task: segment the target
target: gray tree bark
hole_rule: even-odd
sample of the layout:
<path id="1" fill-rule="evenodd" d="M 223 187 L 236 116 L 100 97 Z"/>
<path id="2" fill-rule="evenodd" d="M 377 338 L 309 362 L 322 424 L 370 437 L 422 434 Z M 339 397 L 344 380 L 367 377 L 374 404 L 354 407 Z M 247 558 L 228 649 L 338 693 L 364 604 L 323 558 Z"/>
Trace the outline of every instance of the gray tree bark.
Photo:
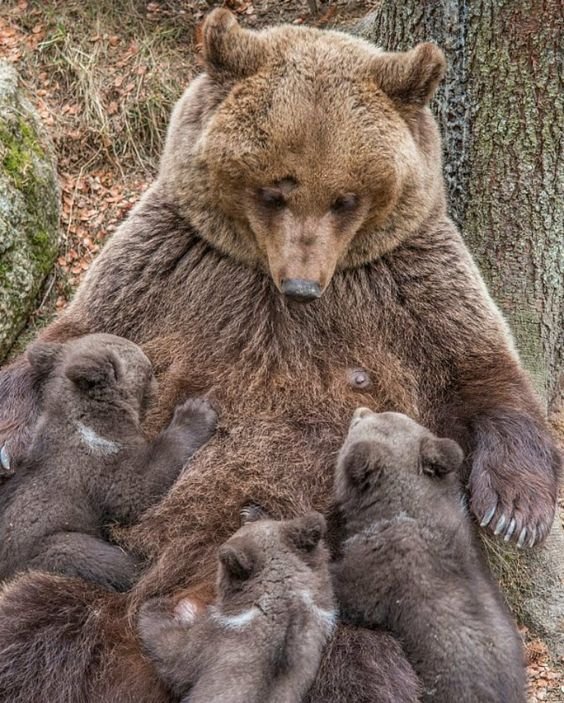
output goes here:
<path id="1" fill-rule="evenodd" d="M 358 33 L 388 50 L 406 49 L 421 41 L 435 41 L 445 52 L 449 65 L 447 77 L 434 103 L 444 142 L 444 169 L 448 189 L 450 213 L 463 234 L 482 271 L 491 292 L 511 326 L 521 357 L 548 408 L 561 401 L 564 335 L 564 257 L 562 127 L 564 120 L 561 39 L 564 21 L 561 0 L 386 0 L 358 26 Z M 545 547 L 527 555 L 490 543 L 488 550 L 514 612 L 539 635 L 543 637 L 555 655 L 564 656 L 564 535 L 558 518 Z"/>

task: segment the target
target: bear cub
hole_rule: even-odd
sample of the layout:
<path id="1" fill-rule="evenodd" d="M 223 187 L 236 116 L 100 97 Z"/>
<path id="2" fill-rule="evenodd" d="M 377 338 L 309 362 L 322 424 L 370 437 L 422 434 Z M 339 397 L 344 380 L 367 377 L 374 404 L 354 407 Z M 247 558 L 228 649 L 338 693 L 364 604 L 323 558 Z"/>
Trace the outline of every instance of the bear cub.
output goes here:
<path id="1" fill-rule="evenodd" d="M 326 529 L 324 517 L 314 512 L 300 518 L 280 522 L 253 515 L 219 550 L 216 602 L 205 608 L 189 598 L 181 600 L 171 614 L 166 599 L 156 598 L 142 605 L 139 617 L 139 635 L 162 680 L 186 703 L 300 703 L 317 674 L 323 648 L 335 625 L 335 611 L 328 565 L 328 552 L 322 541 Z"/>
<path id="2" fill-rule="evenodd" d="M 335 475 L 336 507 L 342 539 L 332 570 L 336 598 L 345 619 L 368 627 L 386 627 L 400 639 L 407 655 L 424 686 L 422 701 L 437 703 L 525 703 L 524 657 L 521 640 L 481 557 L 456 473 L 463 460 L 462 449 L 452 440 L 438 438 L 407 416 L 392 412 L 376 413 L 361 407 L 355 413 L 339 457 Z"/>
<path id="3" fill-rule="evenodd" d="M 131 523 L 169 489 L 188 459 L 214 433 L 217 417 L 207 400 L 191 399 L 178 406 L 168 427 L 152 443 L 144 440 L 140 423 L 156 386 L 151 363 L 139 347 L 126 339 L 108 334 L 93 334 L 63 343 L 38 342 L 26 352 L 41 395 L 41 409 L 28 451 L 16 473 L 2 488 L 0 495 L 0 581 L 28 568 L 80 577 L 111 589 L 124 590 L 130 587 L 140 572 L 138 560 L 106 540 L 108 525 Z"/>

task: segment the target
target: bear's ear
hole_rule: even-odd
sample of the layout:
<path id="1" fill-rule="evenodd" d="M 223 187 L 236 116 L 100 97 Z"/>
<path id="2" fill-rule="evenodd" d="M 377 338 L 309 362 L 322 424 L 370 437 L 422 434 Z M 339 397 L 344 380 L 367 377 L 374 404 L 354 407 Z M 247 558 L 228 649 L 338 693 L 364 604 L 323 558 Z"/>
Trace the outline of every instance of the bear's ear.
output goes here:
<path id="1" fill-rule="evenodd" d="M 61 343 L 51 342 L 42 342 L 40 341 L 33 344 L 26 352 L 27 359 L 33 369 L 38 375 L 45 376 L 51 372 L 54 366 L 61 357 L 63 346 Z"/>
<path id="2" fill-rule="evenodd" d="M 421 464 L 423 473 L 432 476 L 441 477 L 451 472 L 459 469 L 463 461 L 464 457 L 463 451 L 455 441 L 447 438 L 438 438 L 431 436 L 427 436 L 422 439 L 420 448 L 421 456 Z"/>
<path id="3" fill-rule="evenodd" d="M 421 43 L 411 50 L 406 52 L 384 52 L 374 57 L 373 64 L 373 73 L 380 88 L 393 100 L 403 104 L 421 107 L 425 106 L 433 96 L 439 83 L 445 75 L 446 59 L 441 49 L 432 43 Z"/>
<path id="4" fill-rule="evenodd" d="M 66 376 L 81 390 L 87 392 L 104 387 L 112 387 L 118 382 L 122 374 L 121 362 L 117 355 L 112 351 L 108 350 L 100 354 L 82 354 L 68 364 L 65 370 Z"/>
<path id="5" fill-rule="evenodd" d="M 290 521 L 287 527 L 287 535 L 291 543 L 300 551 L 311 552 L 317 547 L 321 539 L 325 536 L 327 528 L 325 518 L 319 512 L 312 512 L 300 518 Z"/>
<path id="6" fill-rule="evenodd" d="M 255 560 L 251 550 L 247 548 L 242 544 L 228 543 L 221 546 L 218 553 L 219 560 L 228 576 L 234 579 L 242 581 L 248 579 L 252 573 L 255 565 Z"/>
<path id="7" fill-rule="evenodd" d="M 342 464 L 342 468 L 350 483 L 357 486 L 363 483 L 367 478 L 369 474 L 377 472 L 379 468 L 378 461 L 378 449 L 374 442 L 367 441 L 360 441 L 355 443 L 347 449 L 341 460 Z"/>
<path id="8" fill-rule="evenodd" d="M 207 70 L 213 77 L 232 79 L 241 79 L 256 73 L 264 61 L 267 53 L 267 46 L 263 37 L 252 31 L 244 29 L 240 26 L 232 13 L 225 9 L 217 8 L 210 13 L 204 22 L 202 30 L 203 38 L 203 58 Z"/>

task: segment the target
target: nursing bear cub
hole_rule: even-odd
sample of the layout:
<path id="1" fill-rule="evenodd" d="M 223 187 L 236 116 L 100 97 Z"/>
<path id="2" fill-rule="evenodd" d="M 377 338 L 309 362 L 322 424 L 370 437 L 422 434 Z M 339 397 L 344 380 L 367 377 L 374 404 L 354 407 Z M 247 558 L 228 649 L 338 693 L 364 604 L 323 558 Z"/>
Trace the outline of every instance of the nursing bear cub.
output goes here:
<path id="1" fill-rule="evenodd" d="M 520 638 L 481 559 L 464 504 L 456 472 L 464 459 L 460 447 L 451 439 L 440 439 L 408 417 L 391 411 L 377 414 L 363 407 L 355 412 L 336 469 L 336 504 L 343 533 L 340 554 L 332 568 L 336 598 L 346 620 L 369 627 L 385 627 L 400 638 L 408 658 L 423 683 L 422 701 L 437 703 L 525 703 L 524 657 Z"/>
<path id="2" fill-rule="evenodd" d="M 161 677 L 183 702 L 200 703 L 300 703 L 316 675 L 323 648 L 334 626 L 335 614 L 328 565 L 328 553 L 321 541 L 325 533 L 325 519 L 318 513 L 313 512 L 303 517 L 284 521 L 262 519 L 245 525 L 219 549 L 218 595 L 214 604 L 204 609 L 195 600 L 183 599 L 171 613 L 166 599 L 157 598 L 145 603 L 140 612 L 139 629 L 141 640 Z"/>
<path id="3" fill-rule="evenodd" d="M 92 334 L 64 344 L 40 342 L 31 347 L 27 356 L 41 390 L 41 411 L 28 451 L 16 473 L 3 488 L 0 498 L 0 581 L 21 570 L 31 568 L 81 577 L 113 589 L 123 590 L 129 587 L 138 575 L 138 562 L 133 556 L 105 540 L 105 529 L 111 523 L 127 524 L 137 520 L 141 513 L 160 499 L 173 483 L 187 460 L 214 433 L 216 414 L 206 400 L 192 399 L 178 406 L 170 423 L 153 442 L 149 443 L 142 436 L 140 424 L 155 386 L 151 363 L 138 346 L 125 339 L 108 334 Z"/>

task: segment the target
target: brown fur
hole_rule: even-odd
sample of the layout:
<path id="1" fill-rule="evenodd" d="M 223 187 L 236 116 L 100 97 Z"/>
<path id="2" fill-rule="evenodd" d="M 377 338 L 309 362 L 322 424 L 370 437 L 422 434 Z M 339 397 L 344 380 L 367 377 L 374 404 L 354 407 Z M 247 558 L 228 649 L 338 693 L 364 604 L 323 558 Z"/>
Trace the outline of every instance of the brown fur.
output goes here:
<path id="1" fill-rule="evenodd" d="M 343 538 L 339 557 L 331 568 L 341 614 L 352 623 L 373 627 L 384 627 L 398 637 L 423 684 L 422 700 L 431 703 L 524 703 L 526 697 L 524 652 L 521 639 L 484 564 L 464 505 L 456 471 L 464 458 L 459 446 L 449 438 L 440 439 L 405 415 L 391 412 L 377 414 L 360 407 L 354 414 L 336 469 L 336 504 L 342 516 Z"/>
<path id="2" fill-rule="evenodd" d="M 241 30 L 222 9 L 211 14 L 204 31 L 207 72 L 193 82 L 173 113 L 158 179 L 99 256 L 65 316 L 47 331 L 51 338 L 99 330 L 118 333 L 140 343 L 154 363 L 161 385 L 160 402 L 147 425 L 154 433 L 168 421 L 175 403 L 187 393 L 210 392 L 221 413 L 221 429 L 166 498 L 124 538 L 128 545 L 153 557 L 153 564 L 128 603 L 132 613 L 145 598 L 213 582 L 215 549 L 236 529 L 240 506 L 254 500 L 279 519 L 327 508 L 332 491 L 332 466 L 352 410 L 360 404 L 407 413 L 438 433 L 450 433 L 467 451 L 472 508 L 479 518 L 497 504 L 490 526 L 514 511 L 521 523 L 542 540 L 553 521 L 558 459 L 530 383 L 521 368 L 504 321 L 493 304 L 461 238 L 446 215 L 437 127 L 426 104 L 443 68 L 438 49 L 420 48 L 406 54 L 385 54 L 366 43 L 343 34 L 300 27 L 281 27 L 256 34 Z M 411 701 L 405 683 L 409 666 L 399 660 L 392 672 L 381 633 L 367 633 L 334 650 L 334 678 L 359 676 L 358 688 L 375 698 L 384 686 L 397 701 Z M 116 690 L 135 690 L 147 669 L 139 652 L 132 663 L 135 642 L 131 631 L 121 633 L 129 644 L 115 643 L 115 614 L 102 606 L 98 616 L 99 632 L 108 631 L 107 643 L 91 665 L 92 701 L 113 703 Z M 0 434 L 15 451 L 34 412 L 34 390 L 24 368 L 1 374 L 2 415 L 10 426 Z M 276 280 L 297 255 L 287 217 L 307 239 L 301 252 L 317 251 L 323 262 L 297 264 L 291 276 L 319 274 L 327 286 L 320 300 L 301 307 L 279 294 Z M 289 194 L 285 214 L 273 217 L 272 242 L 287 239 L 293 254 L 275 253 L 270 263 L 261 217 L 262 188 L 282 188 L 290 176 L 299 185 Z M 330 207 L 335 199 L 351 193 L 359 196 L 360 217 L 353 213 L 340 226 Z M 318 235 L 345 238 L 331 279 L 331 262 L 315 243 Z M 0 681 L 16 691 L 29 691 L 14 664 Z M 75 683 L 53 667 L 52 676 L 59 684 L 58 703 Z M 372 383 L 362 389 L 350 381 L 351 368 L 365 369 Z M 0 651 L 11 643 L 0 606 Z M 146 700 L 160 700 L 149 679 L 144 688 Z M 372 641 L 371 663 L 355 646 Z M 43 646 L 43 632 L 30 638 L 29 649 Z M 35 662 L 37 682 L 48 676 L 40 660 Z M 33 673 L 35 665 L 27 658 L 21 669 Z M 346 688 L 334 702 L 349 700 Z M 18 693 L 12 703 L 31 700 Z"/>
<path id="3" fill-rule="evenodd" d="M 196 600 L 182 599 L 172 613 L 166 599 L 153 599 L 143 605 L 139 619 L 139 634 L 146 650 L 163 680 L 186 703 L 300 703 L 315 678 L 323 648 L 335 625 L 335 613 L 326 547 L 320 541 L 325 533 L 325 521 L 319 513 L 311 513 L 302 518 L 277 522 L 265 519 L 244 526 L 219 549 L 218 594 L 215 604 L 203 610 Z"/>

